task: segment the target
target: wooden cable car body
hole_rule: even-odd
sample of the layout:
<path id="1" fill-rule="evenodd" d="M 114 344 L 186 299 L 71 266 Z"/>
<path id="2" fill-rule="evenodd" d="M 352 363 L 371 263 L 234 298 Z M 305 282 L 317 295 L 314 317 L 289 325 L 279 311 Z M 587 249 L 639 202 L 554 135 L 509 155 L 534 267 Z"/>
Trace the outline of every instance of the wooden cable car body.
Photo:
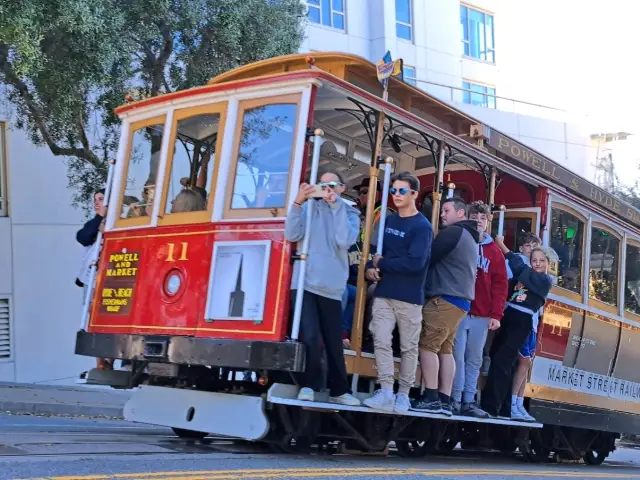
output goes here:
<path id="1" fill-rule="evenodd" d="M 392 440 L 405 455 L 419 455 L 430 449 L 484 445 L 508 451 L 519 445 L 529 460 L 540 460 L 552 452 L 598 464 L 611 451 L 620 432 L 640 433 L 640 375 L 633 367 L 640 342 L 640 316 L 624 309 L 625 245 L 640 244 L 640 213 L 540 154 L 412 86 L 391 78 L 386 102 L 373 64 L 353 55 L 319 52 L 311 62 L 301 54 L 281 57 L 241 67 L 214 78 L 205 86 L 134 102 L 116 110 L 123 123 L 118 156 L 109 177 L 109 211 L 92 293 L 76 342 L 77 355 L 133 361 L 132 371 L 91 371 L 87 382 L 123 388 L 138 387 L 124 410 L 127 420 L 170 426 L 180 432 L 204 432 L 286 446 L 339 440 L 348 448 L 381 452 Z M 537 352 L 526 394 L 530 411 L 541 423 L 529 424 L 502 419 L 451 418 L 414 412 L 401 415 L 319 402 L 299 402 L 290 375 L 304 369 L 304 346 L 293 338 L 290 295 L 293 247 L 284 237 L 284 221 L 297 189 L 314 162 L 312 151 L 315 141 L 323 141 L 315 162 L 342 170 L 350 187 L 371 176 L 368 204 L 374 205 L 381 158 L 392 156 L 395 171 L 411 170 L 421 178 L 420 205 L 432 205 L 428 212 L 436 223 L 445 185 L 452 181 L 466 202 L 481 199 L 495 206 L 503 204 L 506 240 L 515 247 L 518 235 L 527 230 L 542 237 L 544 245 L 559 249 L 564 268 L 550 296 L 538 332 Z M 351 339 L 352 350 L 345 350 L 345 361 L 355 390 L 364 395 L 371 390 L 377 372 L 364 327 L 365 287 L 361 277 Z M 602 253 L 600 275 L 617 275 L 618 293 L 591 294 L 589 260 L 585 255 L 597 226 L 618 240 L 618 256 Z M 173 207 L 185 183 L 204 193 L 199 210 L 185 211 Z M 563 222 L 570 226 L 561 226 L 564 237 L 556 239 L 553 226 Z M 616 298 L 608 303 L 591 297 L 605 294 Z M 251 380 L 238 378 L 242 371 L 254 372 Z M 368 214 L 365 234 L 369 239 L 371 218 Z M 322 129 L 324 136 L 314 138 L 313 129 Z"/>

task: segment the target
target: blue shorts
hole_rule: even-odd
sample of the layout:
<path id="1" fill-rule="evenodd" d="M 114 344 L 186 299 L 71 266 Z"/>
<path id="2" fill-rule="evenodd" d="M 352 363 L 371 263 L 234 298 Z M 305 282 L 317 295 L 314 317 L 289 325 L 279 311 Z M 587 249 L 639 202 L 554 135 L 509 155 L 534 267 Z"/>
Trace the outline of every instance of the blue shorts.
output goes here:
<path id="1" fill-rule="evenodd" d="M 533 330 L 518 351 L 523 358 L 532 358 L 534 353 L 536 349 L 537 337 L 537 333 Z"/>

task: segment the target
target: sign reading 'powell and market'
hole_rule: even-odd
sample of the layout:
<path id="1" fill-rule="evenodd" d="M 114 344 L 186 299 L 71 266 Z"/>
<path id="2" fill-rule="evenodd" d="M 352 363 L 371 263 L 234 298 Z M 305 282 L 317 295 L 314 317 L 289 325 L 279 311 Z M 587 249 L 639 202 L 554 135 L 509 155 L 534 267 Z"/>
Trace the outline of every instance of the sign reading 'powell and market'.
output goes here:
<path id="1" fill-rule="evenodd" d="M 611 195 L 588 181 L 520 144 L 512 139 L 492 130 L 487 144 L 502 153 L 537 172 L 543 176 L 552 180 L 562 185 L 568 189 L 590 199 L 608 210 L 640 227 L 640 211 Z"/>

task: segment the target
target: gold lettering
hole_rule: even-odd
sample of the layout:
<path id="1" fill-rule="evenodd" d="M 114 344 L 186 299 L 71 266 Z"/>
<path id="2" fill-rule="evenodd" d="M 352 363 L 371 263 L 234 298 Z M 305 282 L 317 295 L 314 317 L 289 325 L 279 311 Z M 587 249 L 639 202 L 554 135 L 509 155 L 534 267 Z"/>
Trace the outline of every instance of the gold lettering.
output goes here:
<path id="1" fill-rule="evenodd" d="M 619 200 L 615 199 L 614 202 L 613 209 L 618 212 L 620 212 L 621 208 L 621 206 Z"/>
<path id="2" fill-rule="evenodd" d="M 107 312 L 112 312 L 116 313 L 120 311 L 120 306 L 107 306 Z"/>
<path id="3" fill-rule="evenodd" d="M 597 201 L 599 192 L 596 187 L 592 186 L 590 190 L 590 196 L 592 199 Z"/>
<path id="4" fill-rule="evenodd" d="M 606 207 L 611 208 L 613 208 L 613 203 L 614 205 L 613 198 L 607 195 L 606 195 L 604 199 L 605 201 L 604 203 Z"/>
<path id="5" fill-rule="evenodd" d="M 498 149 L 509 148 L 509 143 L 507 139 L 501 136 L 499 138 L 498 145 Z"/>
<path id="6" fill-rule="evenodd" d="M 514 156 L 516 158 L 520 159 L 522 153 L 520 149 L 517 145 L 512 145 L 510 149 L 512 156 Z"/>
<path id="7" fill-rule="evenodd" d="M 530 158 L 532 158 L 531 163 L 532 167 L 537 168 L 535 169 L 540 169 L 540 165 L 539 160 L 537 157 L 533 156 Z"/>
<path id="8" fill-rule="evenodd" d="M 577 178 L 573 177 L 570 183 L 570 187 L 575 190 L 578 191 L 580 190 L 580 186 L 579 182 Z"/>
<path id="9" fill-rule="evenodd" d="M 522 157 L 523 156 L 522 160 L 527 163 L 534 160 L 535 157 L 526 150 L 525 151 L 524 149 Z"/>
<path id="10" fill-rule="evenodd" d="M 168 252 L 167 257 L 165 261 L 168 262 L 175 262 L 175 243 L 167 243 Z M 187 256 L 188 248 L 188 242 L 181 242 L 181 247 L 182 245 L 180 256 L 178 259 L 180 261 L 184 261 L 188 260 Z"/>
<path id="11" fill-rule="evenodd" d="M 113 289 L 108 288 L 104 288 L 103 291 L 102 296 L 106 298 L 107 297 L 112 297 L 113 295 Z"/>

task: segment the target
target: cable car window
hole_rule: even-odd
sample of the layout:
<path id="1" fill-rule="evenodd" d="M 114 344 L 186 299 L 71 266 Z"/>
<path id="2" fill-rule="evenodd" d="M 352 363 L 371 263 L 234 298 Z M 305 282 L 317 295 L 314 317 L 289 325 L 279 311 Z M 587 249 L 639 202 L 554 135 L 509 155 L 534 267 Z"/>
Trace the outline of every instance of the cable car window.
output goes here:
<path id="1" fill-rule="evenodd" d="M 167 184 L 167 199 L 165 207 L 165 214 L 190 212 L 207 210 L 207 197 L 211 194 L 212 172 L 215 163 L 216 147 L 221 117 L 219 113 L 207 113 L 180 119 L 177 123 L 177 127 L 173 149 L 169 154 L 173 154 L 170 174 Z"/>
<path id="2" fill-rule="evenodd" d="M 155 123 L 146 125 L 133 131 L 131 138 L 129 161 L 127 166 L 126 181 L 124 185 L 122 200 L 122 206 L 120 214 L 121 219 L 148 218 L 152 215 L 156 189 L 156 181 L 159 169 L 164 123 Z"/>
<path id="3" fill-rule="evenodd" d="M 596 300 L 612 305 L 617 305 L 618 293 L 618 288 L 619 252 L 620 242 L 619 238 L 606 230 L 594 226 L 591 230 L 591 246 L 589 264 L 589 297 Z"/>
<path id="4" fill-rule="evenodd" d="M 297 111 L 297 104 L 272 104 L 244 110 L 231 203 L 231 209 L 284 208 L 286 204 L 287 189 L 294 142 Z"/>
<path id="5" fill-rule="evenodd" d="M 625 310 L 635 314 L 640 315 L 640 248 L 632 245 L 626 245 L 626 252 L 625 285 L 625 297 L 624 295 Z"/>
<path id="6" fill-rule="evenodd" d="M 577 293 L 581 293 L 582 277 L 583 248 L 585 224 L 582 220 L 568 212 L 556 208 L 552 208 L 552 219 L 550 233 L 550 245 L 555 251 L 559 257 L 558 274 L 558 286 Z"/>

